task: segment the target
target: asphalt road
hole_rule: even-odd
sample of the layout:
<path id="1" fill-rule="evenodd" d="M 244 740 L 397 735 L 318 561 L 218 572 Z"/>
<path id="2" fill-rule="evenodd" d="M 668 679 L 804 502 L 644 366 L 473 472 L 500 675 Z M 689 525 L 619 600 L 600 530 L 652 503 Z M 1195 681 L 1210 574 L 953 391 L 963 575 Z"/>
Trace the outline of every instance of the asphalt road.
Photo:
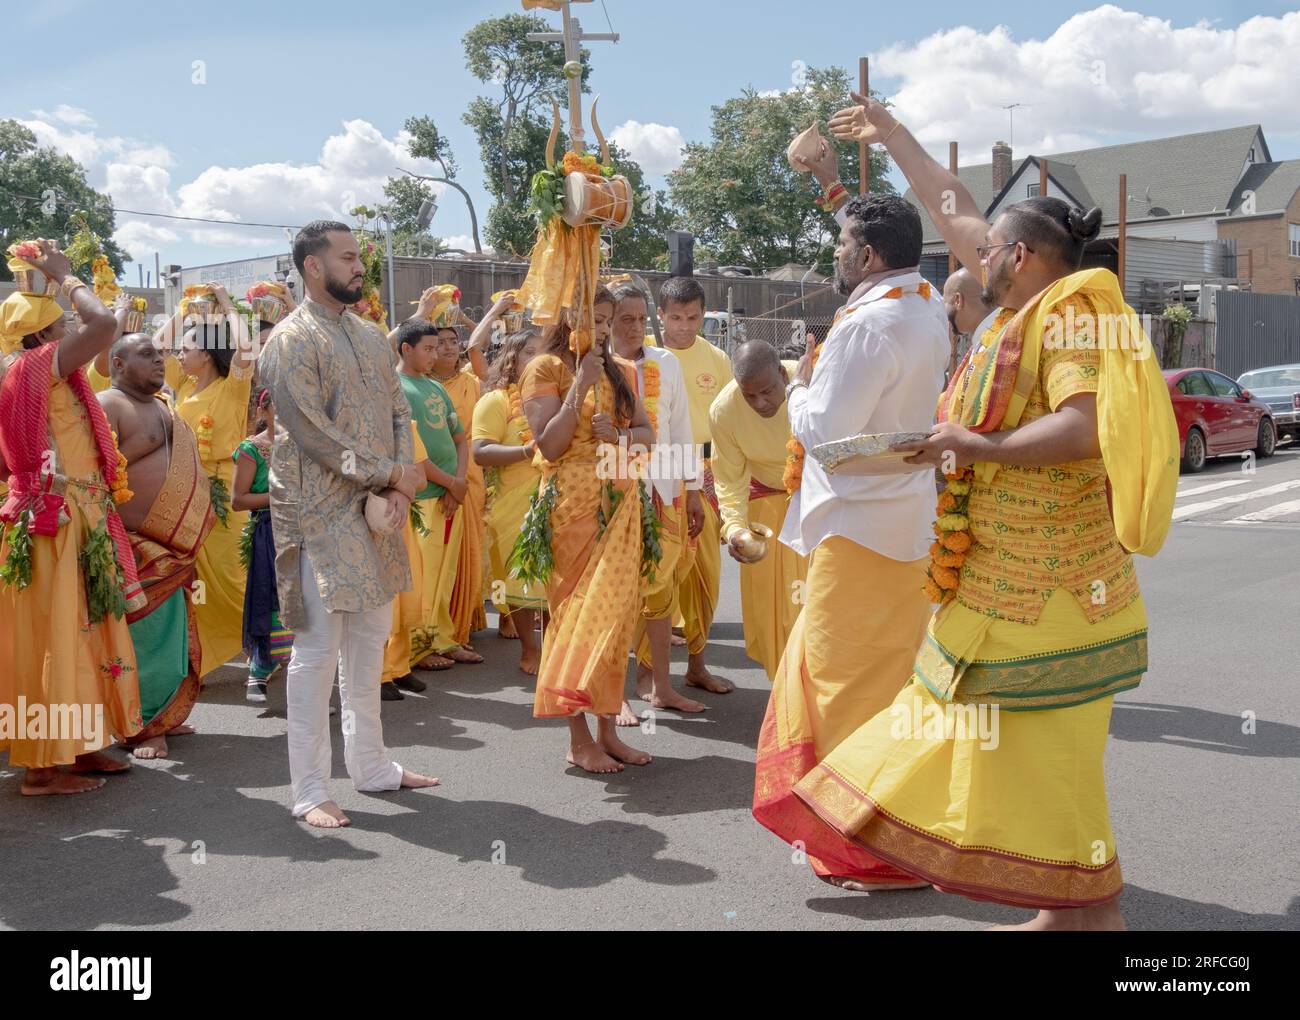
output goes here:
<path id="1" fill-rule="evenodd" d="M 274 686 L 266 707 L 243 702 L 243 670 L 230 666 L 212 676 L 192 719 L 200 734 L 174 739 L 170 760 L 139 765 L 92 795 L 21 799 L 15 769 L 0 768 L 0 925 L 12 928 L 437 928 L 966 929 L 1023 918 L 1026 912 L 926 891 L 867 896 L 830 890 L 793 862 L 789 849 L 750 818 L 754 747 L 768 689 L 766 678 L 743 654 L 735 570 L 728 566 L 712 646 L 713 666 L 739 685 L 698 718 L 659 718 L 654 733 L 634 736 L 657 759 L 651 766 L 600 779 L 565 767 L 563 725 L 531 719 L 531 683 L 514 669 L 515 645 L 484 631 L 476 640 L 488 663 L 429 676 L 429 693 L 383 706 L 387 740 L 403 765 L 442 777 L 440 790 L 362 796 L 347 782 L 336 724 L 334 792 L 355 826 L 328 834 L 289 820 L 283 690 Z M 1131 928 L 1171 930 L 1300 928 L 1300 855 L 1296 832 L 1300 809 L 1297 602 L 1300 595 L 1300 507 L 1270 509 L 1300 499 L 1300 452 L 1291 443 L 1244 480 L 1236 457 L 1182 482 L 1178 506 L 1187 509 L 1158 558 L 1138 563 L 1151 621 L 1151 670 L 1140 687 L 1117 698 L 1107 759 L 1111 807 L 1127 889 L 1122 904 Z"/>

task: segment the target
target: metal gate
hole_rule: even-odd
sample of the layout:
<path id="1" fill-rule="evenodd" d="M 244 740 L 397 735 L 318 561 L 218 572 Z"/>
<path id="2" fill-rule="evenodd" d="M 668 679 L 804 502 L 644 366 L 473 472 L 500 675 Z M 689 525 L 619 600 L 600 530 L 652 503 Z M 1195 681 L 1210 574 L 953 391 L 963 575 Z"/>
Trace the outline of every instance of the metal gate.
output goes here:
<path id="1" fill-rule="evenodd" d="M 1215 362 L 1217 370 L 1234 378 L 1246 371 L 1271 365 L 1300 362 L 1300 296 L 1224 290 L 1215 295 L 1217 320 Z"/>

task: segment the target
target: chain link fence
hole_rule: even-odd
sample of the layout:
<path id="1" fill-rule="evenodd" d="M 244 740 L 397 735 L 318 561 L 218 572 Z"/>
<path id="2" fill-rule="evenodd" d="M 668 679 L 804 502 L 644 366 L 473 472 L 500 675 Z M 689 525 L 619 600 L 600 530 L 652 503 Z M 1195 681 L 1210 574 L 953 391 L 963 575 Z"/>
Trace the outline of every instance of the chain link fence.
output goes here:
<path id="1" fill-rule="evenodd" d="M 807 318 L 782 318 L 761 316 L 736 316 L 729 320 L 722 316 L 706 322 L 706 338 L 731 356 L 740 344 L 754 339 L 774 346 L 783 359 L 798 360 L 806 351 L 807 338 L 811 336 L 817 342 L 824 340 L 832 324 L 832 316 L 811 316 Z"/>

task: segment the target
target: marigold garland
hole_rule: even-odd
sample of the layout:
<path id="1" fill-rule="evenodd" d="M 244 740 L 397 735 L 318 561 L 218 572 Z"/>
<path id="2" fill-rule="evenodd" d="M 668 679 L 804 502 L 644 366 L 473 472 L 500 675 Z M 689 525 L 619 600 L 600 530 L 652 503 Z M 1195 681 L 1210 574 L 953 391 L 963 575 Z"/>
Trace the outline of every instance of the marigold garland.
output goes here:
<path id="1" fill-rule="evenodd" d="M 118 505 L 126 503 L 135 496 L 128 486 L 127 470 L 128 464 L 126 458 L 121 452 L 118 443 L 117 433 L 113 430 L 112 435 L 116 457 L 116 468 L 115 477 L 110 486 L 113 502 Z"/>
<path id="2" fill-rule="evenodd" d="M 200 448 L 200 456 L 210 460 L 213 437 L 214 420 L 211 415 L 202 415 L 198 421 L 198 426 L 195 432 L 196 438 Z"/>
<path id="3" fill-rule="evenodd" d="M 647 358 L 644 365 L 644 384 L 645 392 L 643 402 L 655 436 L 658 437 L 658 414 L 659 400 L 661 393 L 661 382 L 660 369 L 658 363 Z"/>
<path id="4" fill-rule="evenodd" d="M 937 519 L 933 528 L 937 539 L 930 547 L 931 562 L 927 570 L 927 580 L 922 588 L 933 603 L 946 604 L 954 599 L 960 582 L 960 572 L 973 542 L 969 529 L 968 506 L 974 472 L 968 467 L 957 472 L 946 474 L 947 484 L 937 500 Z"/>
<path id="5" fill-rule="evenodd" d="M 520 433 L 521 445 L 526 445 L 533 441 L 534 437 L 528 424 L 522 408 L 521 392 L 516 384 L 508 384 L 507 391 L 511 420 L 519 418 L 522 422 Z"/>
<path id="6" fill-rule="evenodd" d="M 806 452 L 802 444 L 795 438 L 791 436 L 786 445 L 787 455 L 785 469 L 783 473 L 783 486 L 787 492 L 792 494 L 801 487 L 803 467 Z M 825 341 L 815 347 L 812 356 L 811 365 L 814 369 Z"/>

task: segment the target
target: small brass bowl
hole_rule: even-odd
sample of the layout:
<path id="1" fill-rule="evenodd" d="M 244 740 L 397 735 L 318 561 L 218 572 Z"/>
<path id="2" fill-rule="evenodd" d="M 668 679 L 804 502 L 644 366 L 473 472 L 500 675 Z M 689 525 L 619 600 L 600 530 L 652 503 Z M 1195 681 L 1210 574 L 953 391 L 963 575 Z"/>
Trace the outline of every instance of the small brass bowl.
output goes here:
<path id="1" fill-rule="evenodd" d="M 756 563 L 764 558 L 768 549 L 768 542 L 773 536 L 772 530 L 766 525 L 751 523 L 747 529 L 743 529 L 737 534 L 738 546 L 737 555 L 741 562 L 748 564 Z"/>

